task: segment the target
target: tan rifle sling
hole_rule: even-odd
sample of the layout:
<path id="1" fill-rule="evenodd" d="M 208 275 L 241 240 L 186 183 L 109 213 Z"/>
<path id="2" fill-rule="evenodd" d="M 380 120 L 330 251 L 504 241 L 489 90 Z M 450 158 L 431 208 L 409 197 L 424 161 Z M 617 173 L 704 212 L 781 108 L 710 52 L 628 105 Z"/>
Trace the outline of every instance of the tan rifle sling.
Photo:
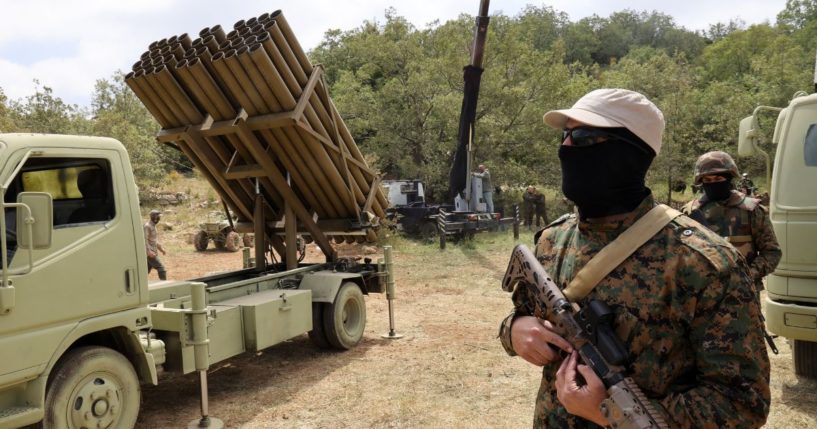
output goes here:
<path id="1" fill-rule="evenodd" d="M 600 281 L 670 222 L 683 213 L 663 204 L 656 206 L 606 246 L 582 268 L 562 292 L 571 302 L 578 302 L 590 293 Z"/>

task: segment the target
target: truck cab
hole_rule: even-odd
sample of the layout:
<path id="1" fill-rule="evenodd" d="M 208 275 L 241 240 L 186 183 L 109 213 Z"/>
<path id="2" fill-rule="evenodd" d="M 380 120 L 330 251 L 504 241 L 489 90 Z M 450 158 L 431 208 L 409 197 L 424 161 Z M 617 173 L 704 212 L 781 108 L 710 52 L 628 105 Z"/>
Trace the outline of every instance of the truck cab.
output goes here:
<path id="1" fill-rule="evenodd" d="M 100 336 L 115 337 L 128 356 L 143 355 L 142 362 L 132 362 L 144 381 L 155 380 L 155 370 L 144 364 L 147 360 L 134 333 L 149 323 L 146 255 L 135 187 L 127 154 L 120 142 L 105 138 L 20 134 L 0 135 L 0 178 L 5 232 L 2 236 L 2 283 L 0 292 L 0 407 L 10 411 L 0 416 L 0 427 L 14 427 L 17 422 L 35 421 L 43 417 L 43 399 L 49 372 L 69 349 L 93 343 Z M 27 220 L 37 225 L 33 244 L 27 236 Z"/>
<path id="2" fill-rule="evenodd" d="M 777 146 L 771 178 L 770 197 L 770 218 L 783 253 L 781 260 L 775 271 L 767 277 L 766 318 L 767 327 L 773 333 L 793 340 L 793 351 L 796 374 L 817 378 L 817 94 L 806 95 L 795 94 L 786 109 L 759 107 L 753 115 L 742 120 L 740 126 L 738 151 L 741 156 L 762 155 L 771 161 L 769 156 L 762 150 L 758 122 L 758 113 L 764 110 L 779 111 L 772 141 Z"/>

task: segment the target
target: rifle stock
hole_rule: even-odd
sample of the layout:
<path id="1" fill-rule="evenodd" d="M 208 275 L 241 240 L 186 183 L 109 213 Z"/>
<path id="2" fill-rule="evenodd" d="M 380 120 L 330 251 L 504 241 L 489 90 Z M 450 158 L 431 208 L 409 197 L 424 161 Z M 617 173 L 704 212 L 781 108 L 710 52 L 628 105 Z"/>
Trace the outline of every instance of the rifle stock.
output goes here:
<path id="1" fill-rule="evenodd" d="M 649 428 L 670 429 L 667 424 L 632 379 L 626 376 L 624 364 L 628 354 L 626 348 L 611 329 L 610 324 L 612 313 L 603 302 L 594 301 L 585 309 L 579 309 L 578 305 L 570 303 L 533 254 L 526 246 L 519 244 L 514 249 L 502 285 L 503 291 L 512 292 L 519 285 L 529 288 L 534 295 L 536 308 L 554 327 L 554 331 L 563 337 L 577 350 L 582 361 L 591 368 L 603 381 L 609 396 L 602 403 L 600 408 L 612 428 L 619 429 L 645 429 Z"/>

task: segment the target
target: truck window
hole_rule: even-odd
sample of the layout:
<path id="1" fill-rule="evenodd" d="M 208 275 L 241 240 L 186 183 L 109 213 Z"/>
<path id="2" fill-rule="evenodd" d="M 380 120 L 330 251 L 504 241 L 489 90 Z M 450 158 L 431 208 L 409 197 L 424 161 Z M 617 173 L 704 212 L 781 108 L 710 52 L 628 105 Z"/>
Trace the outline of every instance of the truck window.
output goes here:
<path id="1" fill-rule="evenodd" d="M 779 149 L 777 165 L 782 166 L 775 174 L 779 179 L 775 187 L 776 191 L 786 190 L 783 192 L 777 192 L 777 204 L 784 207 L 793 208 L 799 208 L 814 207 L 817 203 L 813 186 L 817 181 L 817 125 L 809 115 L 813 115 L 813 110 L 800 110 L 792 113 L 792 121 L 791 136 Z"/>
<path id="2" fill-rule="evenodd" d="M 804 157 L 806 166 L 817 166 L 817 124 L 813 124 L 809 126 L 804 145 Z"/>
<path id="3" fill-rule="evenodd" d="M 66 227 L 95 222 L 104 222 L 114 218 L 115 212 L 111 175 L 108 162 L 104 160 L 71 158 L 38 158 L 29 160 L 24 167 L 19 179 L 19 189 L 28 192 L 45 192 L 51 194 L 53 201 L 53 217 L 54 227 Z"/>

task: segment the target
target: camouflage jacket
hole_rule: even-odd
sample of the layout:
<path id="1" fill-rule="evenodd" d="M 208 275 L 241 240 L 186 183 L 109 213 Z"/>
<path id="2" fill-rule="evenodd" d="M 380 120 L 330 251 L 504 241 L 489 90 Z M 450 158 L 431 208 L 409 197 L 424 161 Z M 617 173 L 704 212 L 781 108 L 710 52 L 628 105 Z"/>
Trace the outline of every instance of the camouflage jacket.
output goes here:
<path id="1" fill-rule="evenodd" d="M 745 261 L 725 240 L 685 216 L 680 216 L 666 226 L 607 276 L 579 305 L 584 305 L 590 299 L 603 300 L 615 310 L 615 331 L 628 346 L 632 356 L 627 371 L 673 428 L 755 428 L 764 425 L 769 409 L 770 397 L 769 382 L 770 366 L 762 333 L 759 304 L 748 275 Z M 536 248 L 536 256 L 557 284 L 564 288 L 579 270 L 604 247 L 654 206 L 653 197 L 649 197 L 623 221 L 605 224 L 578 223 L 574 215 L 566 215 L 544 229 Z M 556 398 L 555 377 L 560 361 L 545 365 L 535 408 L 534 428 L 597 428 L 595 424 L 567 413 Z M 511 318 L 520 315 L 536 315 L 528 288 L 517 288 L 512 297 L 516 313 L 504 321 L 500 329 L 500 337 L 507 352 L 514 355 L 510 340 Z"/>
<path id="2" fill-rule="evenodd" d="M 681 210 L 687 215 L 706 226 L 719 235 L 725 238 L 739 250 L 749 263 L 750 273 L 760 291 L 763 287 L 762 278 L 774 271 L 782 256 L 782 252 L 772 227 L 768 214 L 768 210 L 760 204 L 758 199 L 745 196 L 742 192 L 732 191 L 732 195 L 723 203 L 708 201 L 705 195 L 686 204 Z"/>

